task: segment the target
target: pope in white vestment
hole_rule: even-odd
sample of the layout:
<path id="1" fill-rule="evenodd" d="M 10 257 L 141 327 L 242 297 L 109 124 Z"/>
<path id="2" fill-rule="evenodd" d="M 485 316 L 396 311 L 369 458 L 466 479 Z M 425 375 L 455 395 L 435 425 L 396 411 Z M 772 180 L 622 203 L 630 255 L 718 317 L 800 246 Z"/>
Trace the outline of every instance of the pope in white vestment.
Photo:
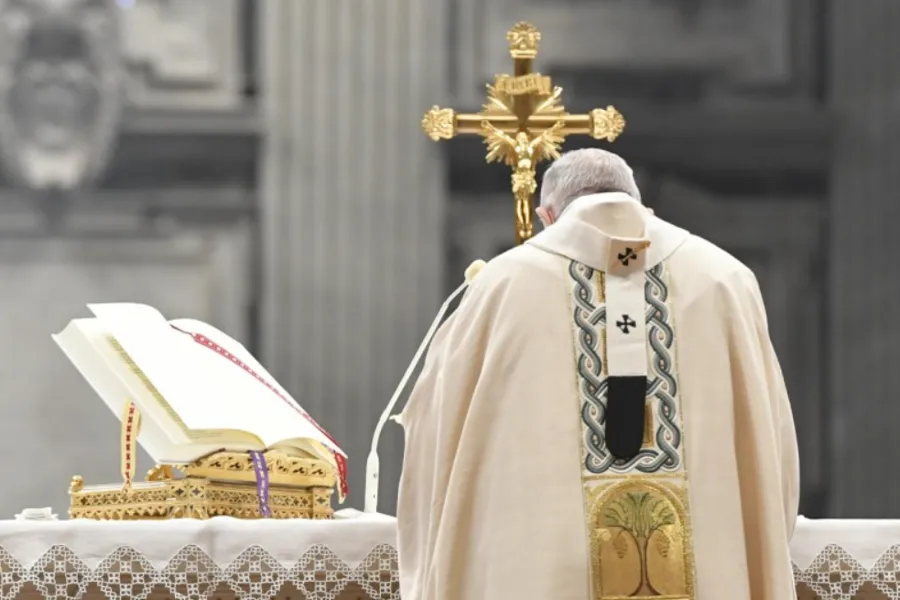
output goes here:
<path id="1" fill-rule="evenodd" d="M 631 598 L 681 600 L 789 600 L 795 597 L 789 546 L 798 508 L 798 453 L 790 404 L 770 338 L 760 291 L 753 273 L 735 258 L 708 242 L 658 218 L 642 206 L 630 169 L 618 156 L 597 149 L 569 152 L 553 164 L 544 178 L 539 213 L 547 228 L 528 242 L 491 260 L 473 281 L 457 310 L 438 331 L 401 421 L 407 433 L 398 511 L 401 595 L 404 600 L 607 600 Z"/>

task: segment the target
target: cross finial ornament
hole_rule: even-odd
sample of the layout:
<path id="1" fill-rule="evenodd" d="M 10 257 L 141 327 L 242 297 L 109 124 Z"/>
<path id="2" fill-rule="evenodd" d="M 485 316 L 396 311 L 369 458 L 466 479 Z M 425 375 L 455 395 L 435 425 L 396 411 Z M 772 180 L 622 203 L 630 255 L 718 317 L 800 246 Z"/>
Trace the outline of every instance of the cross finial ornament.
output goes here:
<path id="1" fill-rule="evenodd" d="M 535 59 L 537 55 L 541 38 L 540 32 L 533 26 L 525 22 L 517 22 L 507 33 L 507 39 L 511 56 L 515 59 Z"/>
<path id="2" fill-rule="evenodd" d="M 457 114 L 454 110 L 433 106 L 423 118 L 421 124 L 426 134 L 433 140 L 450 139 L 459 134 L 477 134 L 483 136 L 488 147 L 486 162 L 504 162 L 513 169 L 511 184 L 516 210 L 516 241 L 519 245 L 533 236 L 533 195 L 537 188 L 536 166 L 541 160 L 558 158 L 565 137 L 572 134 L 586 134 L 596 139 L 613 142 L 625 128 L 625 118 L 612 106 L 580 115 L 567 113 L 560 100 L 563 88 L 552 85 L 551 78 L 533 71 L 533 62 L 537 56 L 541 35 L 533 25 L 519 21 L 507 33 L 510 54 L 514 64 L 514 75 L 496 74 L 494 84 L 487 84 L 488 96 L 481 112 L 473 114 Z"/>

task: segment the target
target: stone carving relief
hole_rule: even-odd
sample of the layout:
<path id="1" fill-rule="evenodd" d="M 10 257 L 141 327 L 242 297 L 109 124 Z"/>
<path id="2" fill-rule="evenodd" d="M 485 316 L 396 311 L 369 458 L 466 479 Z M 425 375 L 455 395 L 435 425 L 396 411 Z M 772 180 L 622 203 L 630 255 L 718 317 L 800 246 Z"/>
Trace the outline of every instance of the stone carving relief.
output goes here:
<path id="1" fill-rule="evenodd" d="M 212 110 L 238 108 L 242 99 L 243 79 L 240 26 L 240 0 L 140 0 L 121 10 L 125 59 L 128 67 L 127 90 L 129 102 L 140 108 L 193 110 Z"/>
<path id="2" fill-rule="evenodd" d="M 24 187 L 40 190 L 69 190 L 94 182 L 107 164 L 119 125 L 121 101 L 120 92 L 122 69 L 116 4 L 111 0 L 0 0 L 0 157 L 4 171 L 12 181 Z"/>

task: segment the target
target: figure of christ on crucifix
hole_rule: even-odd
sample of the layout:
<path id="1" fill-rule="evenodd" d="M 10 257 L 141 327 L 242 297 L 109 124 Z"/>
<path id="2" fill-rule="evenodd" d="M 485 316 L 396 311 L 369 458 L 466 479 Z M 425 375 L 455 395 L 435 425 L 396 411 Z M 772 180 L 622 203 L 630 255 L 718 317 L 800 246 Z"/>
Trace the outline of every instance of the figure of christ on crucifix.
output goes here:
<path id="1" fill-rule="evenodd" d="M 528 133 L 524 131 L 517 132 L 514 139 L 488 121 L 484 121 L 482 125 L 488 148 L 488 161 L 505 160 L 514 170 L 511 176 L 511 184 L 516 210 L 516 239 L 519 244 L 533 235 L 532 197 L 537 189 L 536 172 L 536 164 L 543 158 L 555 159 L 559 157 L 559 144 L 565 139 L 558 134 L 565 124 L 560 120 L 550 128 L 543 131 L 536 137 L 530 138 Z"/>
<path id="2" fill-rule="evenodd" d="M 542 160 L 558 158 L 560 146 L 568 134 L 585 134 L 612 142 L 621 134 L 625 125 L 624 117 L 612 106 L 582 115 L 568 114 L 560 101 L 562 88 L 552 86 L 551 78 L 532 71 L 533 62 L 537 55 L 541 35 L 534 26 L 520 21 L 506 35 L 514 65 L 514 75 L 497 75 L 493 84 L 488 84 L 488 97 L 481 112 L 473 114 L 457 114 L 451 109 L 443 109 L 435 106 L 422 118 L 422 127 L 431 140 L 450 139 L 459 134 L 478 134 L 485 138 L 488 147 L 487 162 L 503 162 L 513 168 L 512 187 L 516 209 L 516 243 L 520 244 L 533 236 L 533 195 L 537 188 L 535 177 L 536 164 Z"/>

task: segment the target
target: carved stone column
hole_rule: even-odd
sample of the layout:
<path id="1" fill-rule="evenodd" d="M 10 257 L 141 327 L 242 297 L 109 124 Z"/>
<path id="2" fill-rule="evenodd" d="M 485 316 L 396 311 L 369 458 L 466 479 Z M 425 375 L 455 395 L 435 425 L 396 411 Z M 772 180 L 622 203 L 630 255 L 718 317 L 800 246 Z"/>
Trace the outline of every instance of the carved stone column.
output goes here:
<path id="1" fill-rule="evenodd" d="M 442 100 L 444 40 L 443 0 L 269 0 L 260 3 L 264 68 L 265 146 L 262 159 L 263 357 L 269 369 L 330 432 L 350 455 L 351 505 L 361 507 L 365 461 L 374 424 L 441 301 L 444 189 L 439 149 L 422 134 L 418 124 L 424 109 Z M 392 511 L 402 448 L 399 427 L 390 423 L 382 448 L 382 511 Z"/>
<path id="2" fill-rule="evenodd" d="M 831 41 L 830 76 L 836 131 L 831 204 L 831 285 L 830 304 L 831 359 L 828 372 L 833 410 L 833 515 L 843 517 L 900 517 L 900 480 L 894 472 L 900 450 L 896 440 L 900 411 L 897 395 L 897 346 L 900 341 L 900 236 L 897 231 L 900 208 L 896 197 L 900 186 L 900 73 L 895 58 L 900 50 L 900 4 L 892 0 L 871 0 L 859 3 L 830 2 Z"/>

